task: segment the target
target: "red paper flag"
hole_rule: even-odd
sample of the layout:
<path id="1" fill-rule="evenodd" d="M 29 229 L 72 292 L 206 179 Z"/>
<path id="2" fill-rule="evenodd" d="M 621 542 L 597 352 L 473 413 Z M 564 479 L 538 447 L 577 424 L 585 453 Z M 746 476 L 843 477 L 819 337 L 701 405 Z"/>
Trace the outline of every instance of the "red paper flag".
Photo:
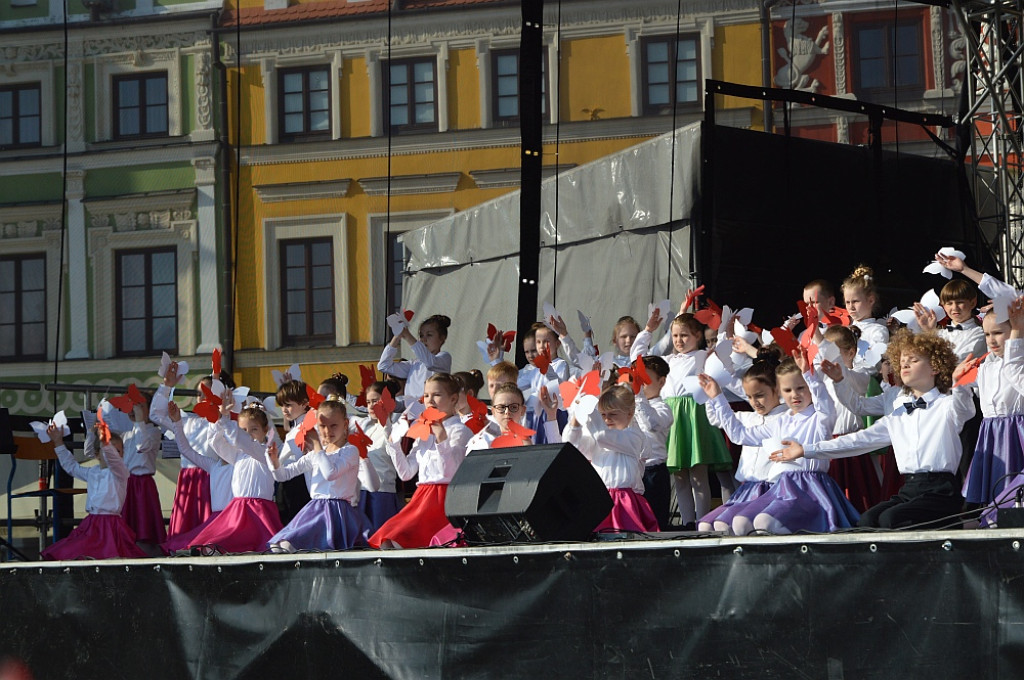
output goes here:
<path id="1" fill-rule="evenodd" d="M 407 434 L 408 437 L 423 440 L 428 439 L 432 433 L 431 428 L 434 424 L 442 422 L 448 417 L 445 413 L 433 407 L 427 407 L 417 420 L 410 427 Z"/>
<path id="2" fill-rule="evenodd" d="M 689 292 L 686 297 L 682 309 L 684 312 L 693 304 L 698 296 L 703 293 L 706 286 L 702 284 L 697 288 Z"/>
<path id="3" fill-rule="evenodd" d="M 103 417 L 102 405 L 97 410 L 97 428 L 101 443 L 101 444 L 105 445 L 110 442 L 111 434 L 110 430 Z"/>
<path id="4" fill-rule="evenodd" d="M 325 397 L 314 390 L 308 383 L 306 386 L 306 393 L 310 408 L 315 410 L 325 399 Z"/>
<path id="5" fill-rule="evenodd" d="M 315 409 L 310 409 L 305 414 L 296 435 L 295 439 L 296 445 L 300 451 L 305 449 L 307 435 L 315 427 L 317 420 L 317 413 Z"/>
<path id="6" fill-rule="evenodd" d="M 220 376 L 222 369 L 222 354 L 220 348 L 215 348 L 212 353 L 212 375 L 216 378 Z"/>
<path id="7" fill-rule="evenodd" d="M 976 382 L 980 365 L 989 354 L 988 351 L 987 353 L 977 358 L 971 360 L 968 370 L 964 372 L 956 382 L 954 386 L 962 386 L 971 384 Z"/>
<path id="8" fill-rule="evenodd" d="M 415 313 L 411 310 L 404 310 L 403 315 L 407 322 L 411 321 Z"/>
<path id="9" fill-rule="evenodd" d="M 368 447 L 373 441 L 370 437 L 366 435 L 358 423 L 354 422 L 356 432 L 348 434 L 347 441 L 358 449 L 360 457 L 365 459 L 368 455 Z"/>
<path id="10" fill-rule="evenodd" d="M 780 327 L 772 328 L 770 332 L 774 340 L 783 351 L 785 356 L 791 356 L 793 351 L 798 349 L 799 345 L 792 333 Z"/>
<path id="11" fill-rule="evenodd" d="M 133 408 L 136 404 L 141 405 L 145 404 L 146 400 L 133 382 L 128 388 L 126 394 L 108 399 L 109 402 L 123 413 L 128 414 L 132 412 Z"/>
<path id="12" fill-rule="evenodd" d="M 546 349 L 544 351 L 538 352 L 534 360 L 534 366 L 536 366 L 542 376 L 546 375 L 551 362 L 550 350 Z"/>
<path id="13" fill-rule="evenodd" d="M 396 403 L 391 394 L 389 389 L 385 387 L 382 392 L 380 400 L 370 409 L 379 422 L 386 423 L 396 407 Z"/>

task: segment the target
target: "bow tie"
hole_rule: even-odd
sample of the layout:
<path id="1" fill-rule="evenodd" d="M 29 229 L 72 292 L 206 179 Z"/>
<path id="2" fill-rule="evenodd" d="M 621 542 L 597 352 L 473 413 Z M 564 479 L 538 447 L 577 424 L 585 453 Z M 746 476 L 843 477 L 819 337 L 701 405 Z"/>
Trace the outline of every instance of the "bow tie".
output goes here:
<path id="1" fill-rule="evenodd" d="M 916 409 L 926 409 L 928 405 L 923 397 L 919 397 L 917 400 L 910 402 L 904 403 L 904 406 L 908 414 L 913 412 Z"/>
<path id="2" fill-rule="evenodd" d="M 946 331 L 949 332 L 965 330 L 961 324 L 951 324 L 946 326 Z"/>

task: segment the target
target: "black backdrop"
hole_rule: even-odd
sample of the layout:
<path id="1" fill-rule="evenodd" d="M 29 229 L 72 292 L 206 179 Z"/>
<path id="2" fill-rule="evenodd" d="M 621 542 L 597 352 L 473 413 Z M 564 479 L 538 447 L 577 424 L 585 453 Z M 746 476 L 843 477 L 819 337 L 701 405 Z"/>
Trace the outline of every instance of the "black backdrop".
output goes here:
<path id="1" fill-rule="evenodd" d="M 755 323 L 769 328 L 796 311 L 795 301 L 801 299 L 804 283 L 822 277 L 836 286 L 837 304 L 842 305 L 840 282 L 862 261 L 875 269 L 881 296 L 877 313 L 884 314 L 893 306 L 907 307 L 929 287 L 941 288 L 946 279 L 921 272 L 941 246 L 955 246 L 966 252 L 971 267 L 999 275 L 974 224 L 964 176 L 954 161 L 886 151 L 877 157 L 872 149 L 718 126 L 704 127 L 703 209 L 695 231 L 698 273 L 710 296 L 719 303 L 755 307 Z"/>
<path id="2" fill-rule="evenodd" d="M 863 534 L 850 541 L 838 536 L 552 545 L 529 548 L 446 550 L 239 558 L 0 566 L 0 655 L 22 659 L 37 680 L 73 678 L 217 679 L 242 678 L 701 678 L 845 678 L 910 679 L 1019 677 L 1024 658 L 1024 541 L 1004 531 Z"/>

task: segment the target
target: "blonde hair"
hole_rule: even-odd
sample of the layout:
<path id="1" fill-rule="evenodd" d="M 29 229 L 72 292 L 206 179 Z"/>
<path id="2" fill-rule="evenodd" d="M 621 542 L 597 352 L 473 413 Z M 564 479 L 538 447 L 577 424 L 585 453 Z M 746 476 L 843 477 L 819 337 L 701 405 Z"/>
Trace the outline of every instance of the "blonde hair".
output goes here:
<path id="1" fill-rule="evenodd" d="M 598 410 L 606 410 L 619 409 L 632 415 L 635 410 L 635 398 L 632 389 L 622 384 L 617 384 L 607 388 L 600 394 L 598 405 Z"/>
<path id="2" fill-rule="evenodd" d="M 875 284 L 873 268 L 860 263 L 847 278 L 842 283 L 842 289 L 858 289 L 863 291 L 866 296 L 874 296 L 877 300 L 877 289 Z"/>
<path id="3" fill-rule="evenodd" d="M 795 373 L 802 374 L 802 372 L 793 357 L 787 357 L 781 361 L 774 371 L 777 378 L 786 375 Z"/>
<path id="4" fill-rule="evenodd" d="M 486 376 L 488 380 L 493 380 L 499 382 L 515 382 L 518 378 L 518 370 L 515 365 L 507 361 L 502 361 L 492 366 L 488 371 Z M 499 378 L 505 378 L 508 380 L 498 381 Z"/>
<path id="5" fill-rule="evenodd" d="M 347 407 L 343 397 L 339 395 L 331 395 L 319 404 L 317 411 L 327 414 L 333 415 L 340 412 L 342 416 L 347 418 Z"/>

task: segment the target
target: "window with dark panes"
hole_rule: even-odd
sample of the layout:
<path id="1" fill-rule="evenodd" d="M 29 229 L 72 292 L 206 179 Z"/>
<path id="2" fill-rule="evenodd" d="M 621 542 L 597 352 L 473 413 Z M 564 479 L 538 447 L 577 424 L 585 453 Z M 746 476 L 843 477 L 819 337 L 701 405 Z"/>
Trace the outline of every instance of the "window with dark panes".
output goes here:
<path id="1" fill-rule="evenodd" d="M 171 249 L 158 249 L 118 251 L 116 257 L 117 325 L 117 346 L 119 354 L 144 354 L 156 351 L 166 351 L 172 354 L 177 351 L 177 275 L 176 250 Z"/>
<path id="2" fill-rule="evenodd" d="M 282 335 L 285 344 L 302 344 L 332 342 L 335 336 L 333 246 L 331 238 L 290 240 L 280 242 L 281 280 L 283 284 L 282 307 Z"/>
<path id="3" fill-rule="evenodd" d="M 327 66 L 286 69 L 279 71 L 279 140 L 290 141 L 307 139 L 330 138 L 330 104 L 331 98 L 330 71 Z"/>
<path id="4" fill-rule="evenodd" d="M 384 64 L 385 84 L 385 125 L 393 132 L 416 131 L 434 131 L 438 130 L 436 72 L 435 58 L 429 58 L 392 61 Z"/>
<path id="5" fill-rule="evenodd" d="M 496 124 L 512 125 L 518 124 L 520 116 L 519 105 L 519 50 L 492 51 L 492 103 L 493 119 Z M 541 63 L 542 68 L 541 75 L 541 108 L 543 116 L 547 114 L 547 62 L 546 54 Z"/>
<path id="6" fill-rule="evenodd" d="M 46 330 L 46 268 L 45 253 L 0 257 L 0 310 L 4 310 L 0 317 L 0 358 L 27 360 L 45 358 L 47 341 Z"/>
<path id="7" fill-rule="evenodd" d="M 36 146 L 41 145 L 41 89 L 39 83 L 31 84 L 13 85 L 0 88 L 0 148 L 10 148 Z"/>
<path id="8" fill-rule="evenodd" d="M 671 113 L 674 107 L 692 106 L 699 105 L 701 100 L 700 80 L 699 37 L 669 37 L 647 38 L 642 41 L 643 110 L 645 115 L 658 115 Z"/>
<path id="9" fill-rule="evenodd" d="M 387 294 L 386 307 L 388 314 L 402 310 L 403 278 L 408 262 L 407 254 L 404 245 L 400 240 L 402 233 L 389 233 L 386 235 L 387 241 L 387 253 L 389 264 L 388 273 L 390 278 L 387 284 Z"/>
<path id="10" fill-rule="evenodd" d="M 167 136 L 168 132 L 168 108 L 167 73 L 162 72 L 116 76 L 113 80 L 114 102 L 114 137 L 118 139 L 138 137 Z"/>
<path id="11" fill-rule="evenodd" d="M 898 88 L 910 91 L 923 91 L 925 85 L 922 48 L 922 30 L 919 22 L 915 20 L 893 22 L 854 25 L 854 43 L 853 47 L 855 92 L 867 92 Z"/>

